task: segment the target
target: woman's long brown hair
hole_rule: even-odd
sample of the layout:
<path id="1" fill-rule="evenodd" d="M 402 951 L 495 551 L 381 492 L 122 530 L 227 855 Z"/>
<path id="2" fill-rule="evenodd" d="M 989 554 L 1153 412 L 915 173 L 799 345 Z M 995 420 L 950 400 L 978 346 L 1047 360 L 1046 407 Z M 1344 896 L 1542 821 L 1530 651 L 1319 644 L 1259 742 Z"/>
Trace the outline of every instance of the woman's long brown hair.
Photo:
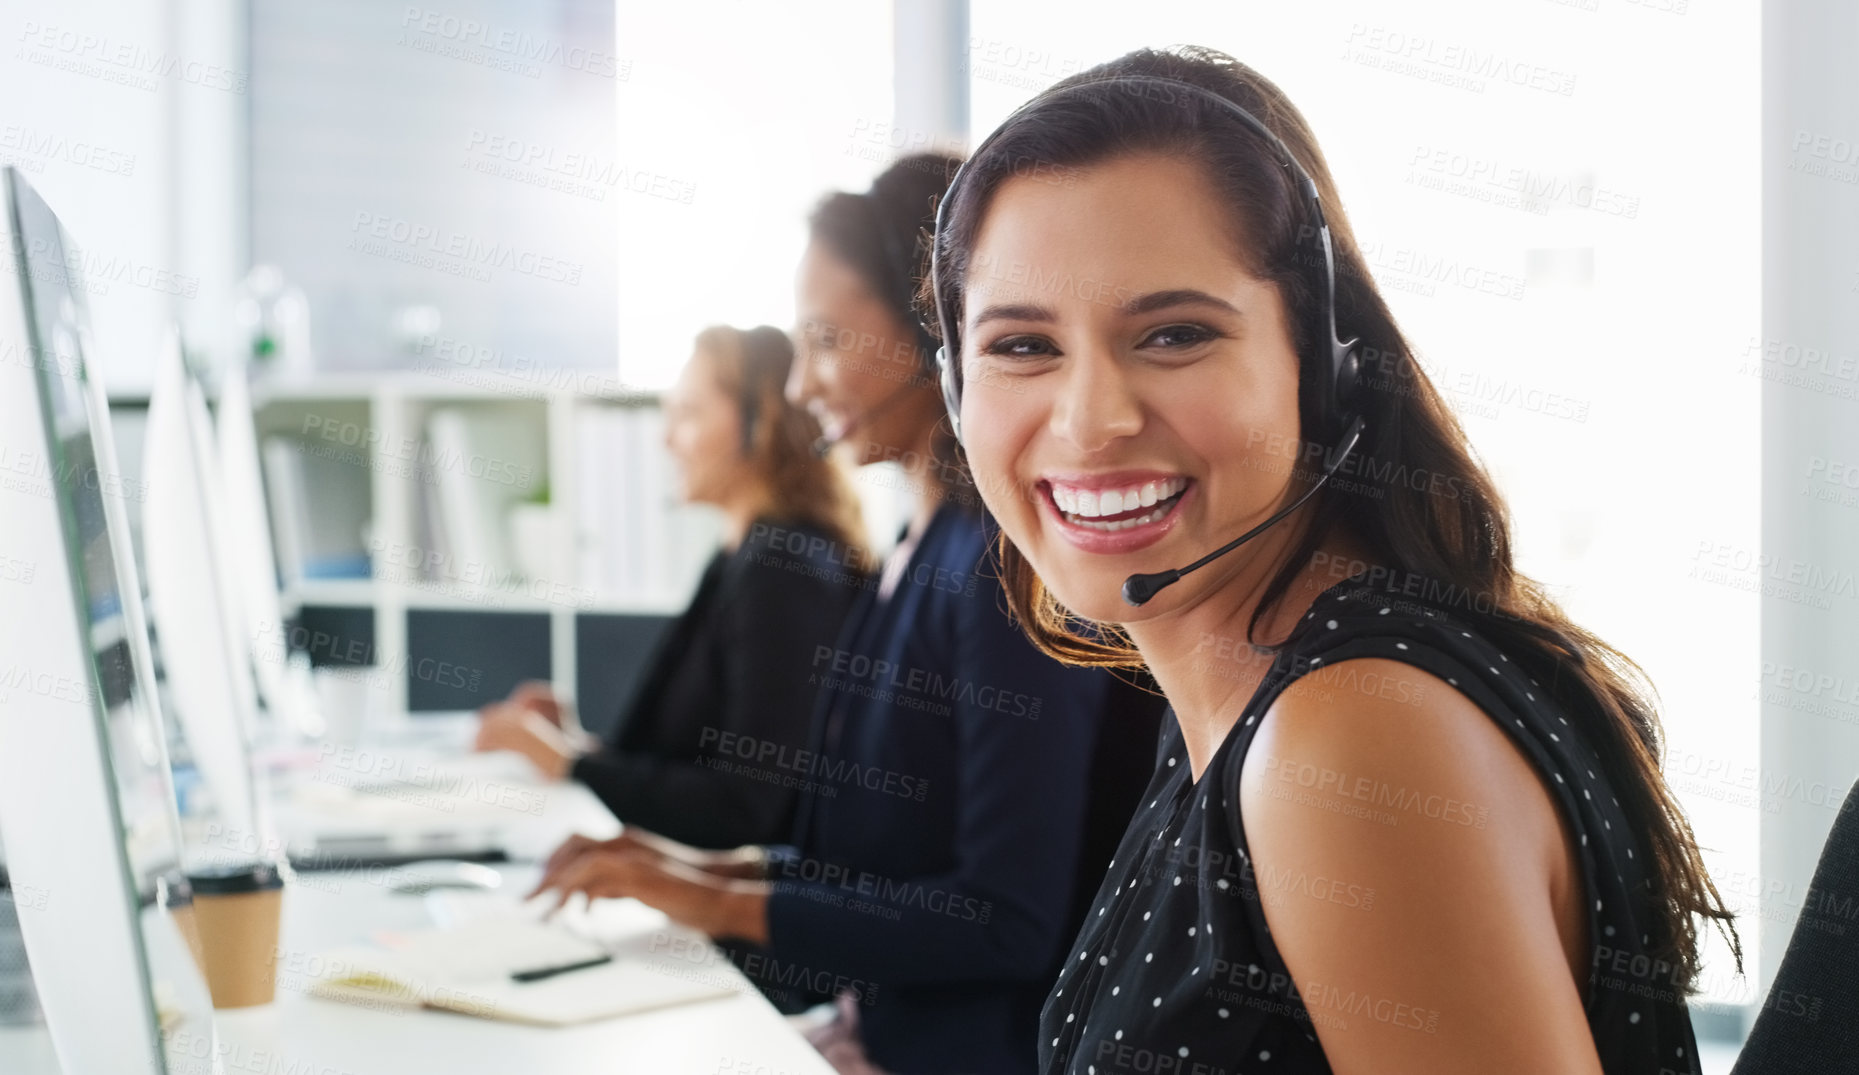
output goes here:
<path id="1" fill-rule="evenodd" d="M 869 560 L 858 499 L 852 485 L 838 465 L 816 453 L 813 446 L 821 431 L 811 415 L 787 401 L 782 393 L 795 353 L 787 333 L 767 325 L 745 330 L 721 324 L 704 329 L 696 338 L 694 361 L 705 362 L 720 388 L 744 408 L 750 465 L 768 490 L 770 518 L 810 524 L 842 547 L 842 563 L 866 564 Z"/>
<path id="2" fill-rule="evenodd" d="M 1634 662 L 1568 618 L 1544 588 L 1515 569 L 1507 509 L 1450 409 L 1420 367 L 1369 273 L 1315 137 L 1300 113 L 1274 84 L 1228 55 L 1208 49 L 1139 50 L 1064 80 L 1052 90 L 1102 82 L 1101 86 L 1038 102 L 1020 113 L 971 162 L 946 212 L 938 282 L 959 313 L 973 244 L 992 193 L 1015 175 L 1062 177 L 1080 168 L 1137 152 L 1192 158 L 1204 168 L 1232 214 L 1236 240 L 1250 272 L 1275 284 L 1290 316 L 1303 364 L 1298 404 L 1306 441 L 1325 437 L 1324 373 L 1310 361 L 1321 320 L 1307 213 L 1287 171 L 1263 139 L 1191 92 L 1109 79 L 1150 76 L 1191 83 L 1242 106 L 1279 137 L 1317 185 L 1334 243 L 1339 331 L 1360 338 L 1365 358 L 1358 400 L 1368 428 L 1345 492 L 1331 485 L 1320 492 L 1300 541 L 1270 583 L 1248 630 L 1253 635 L 1331 533 L 1348 533 L 1370 549 L 1375 563 L 1350 566 L 1422 581 L 1422 589 L 1455 596 L 1496 645 L 1543 685 L 1598 752 L 1630 822 L 1651 853 L 1651 900 L 1660 915 L 1652 953 L 1668 960 L 1682 989 L 1694 993 L 1699 969 L 1699 918 L 1716 921 L 1742 970 L 1741 947 L 1729 912 L 1703 864 L 1692 830 L 1662 774 L 1662 731 L 1651 686 Z M 1039 648 L 1068 664 L 1141 669 L 1141 655 L 1115 625 L 1086 622 L 1060 605 L 1004 533 L 998 551 L 1011 610 Z M 933 316 L 927 280 L 918 301 Z M 1297 470 L 1307 481 L 1314 469 L 1306 455 Z"/>

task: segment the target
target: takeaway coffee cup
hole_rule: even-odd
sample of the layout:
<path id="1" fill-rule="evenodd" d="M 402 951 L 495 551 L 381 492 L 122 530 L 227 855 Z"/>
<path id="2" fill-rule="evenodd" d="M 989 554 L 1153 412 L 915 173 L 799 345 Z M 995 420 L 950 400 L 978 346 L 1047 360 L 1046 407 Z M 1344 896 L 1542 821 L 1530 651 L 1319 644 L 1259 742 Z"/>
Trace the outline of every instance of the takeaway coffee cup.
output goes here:
<path id="1" fill-rule="evenodd" d="M 245 862 L 204 867 L 187 873 L 192 891 L 193 923 L 198 935 L 202 967 L 215 1008 L 243 1008 L 271 1003 L 275 992 L 275 959 L 280 925 L 283 879 L 276 865 L 266 862 Z"/>

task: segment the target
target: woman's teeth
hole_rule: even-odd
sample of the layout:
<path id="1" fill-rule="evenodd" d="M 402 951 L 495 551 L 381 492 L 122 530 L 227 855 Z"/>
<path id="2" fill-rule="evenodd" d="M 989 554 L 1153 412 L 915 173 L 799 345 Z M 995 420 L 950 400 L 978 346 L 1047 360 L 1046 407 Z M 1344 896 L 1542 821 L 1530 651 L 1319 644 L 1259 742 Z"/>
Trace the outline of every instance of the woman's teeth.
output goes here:
<path id="1" fill-rule="evenodd" d="M 1149 524 L 1159 520 L 1168 510 L 1164 507 L 1149 512 L 1137 517 L 1107 521 L 1071 515 L 1066 516 L 1068 522 L 1085 528 L 1107 532 L 1112 532 Z"/>
<path id="2" fill-rule="evenodd" d="M 1170 506 L 1167 502 L 1186 489 L 1187 481 L 1183 476 L 1154 481 L 1118 489 L 1083 489 L 1052 483 L 1051 491 L 1054 502 L 1069 523 L 1103 531 L 1115 531 L 1148 524 L 1164 516 Z M 1108 518 L 1150 507 L 1157 509 L 1130 518 Z"/>

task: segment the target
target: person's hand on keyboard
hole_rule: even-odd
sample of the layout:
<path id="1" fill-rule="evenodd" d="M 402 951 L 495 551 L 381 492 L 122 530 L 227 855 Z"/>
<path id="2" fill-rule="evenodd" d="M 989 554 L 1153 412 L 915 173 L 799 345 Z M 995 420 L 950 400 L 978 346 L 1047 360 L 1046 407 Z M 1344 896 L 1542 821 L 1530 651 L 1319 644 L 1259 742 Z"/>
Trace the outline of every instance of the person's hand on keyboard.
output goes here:
<path id="1" fill-rule="evenodd" d="M 606 840 L 596 840 L 580 835 L 571 836 L 551 854 L 545 863 L 543 877 L 537 891 L 549 886 L 551 879 L 565 867 L 586 852 L 597 850 L 614 851 L 628 849 L 678 863 L 720 877 L 751 880 L 765 877 L 766 852 L 759 846 L 747 845 L 731 850 L 710 850 L 694 848 L 630 824 L 619 836 Z"/>
<path id="2" fill-rule="evenodd" d="M 558 727 L 567 728 L 570 724 L 563 700 L 556 695 L 550 683 L 542 680 L 527 680 L 517 685 L 505 700 L 485 707 L 479 711 L 481 717 L 496 709 L 511 708 L 533 712 Z"/>
<path id="3" fill-rule="evenodd" d="M 549 891 L 555 894 L 554 908 L 560 908 L 577 892 L 588 899 L 632 897 L 660 911 L 678 923 L 717 937 L 732 937 L 765 944 L 767 936 L 766 903 L 769 886 L 764 882 L 709 870 L 706 864 L 732 869 L 740 868 L 742 852 L 708 852 L 686 847 L 653 834 L 635 832 L 605 842 L 575 836 L 552 856 L 532 897 Z"/>
<path id="4" fill-rule="evenodd" d="M 545 779 L 555 781 L 565 779 L 578 753 L 566 732 L 536 711 L 510 703 L 500 703 L 482 709 L 474 747 L 479 751 L 509 750 L 520 754 L 530 761 Z"/>

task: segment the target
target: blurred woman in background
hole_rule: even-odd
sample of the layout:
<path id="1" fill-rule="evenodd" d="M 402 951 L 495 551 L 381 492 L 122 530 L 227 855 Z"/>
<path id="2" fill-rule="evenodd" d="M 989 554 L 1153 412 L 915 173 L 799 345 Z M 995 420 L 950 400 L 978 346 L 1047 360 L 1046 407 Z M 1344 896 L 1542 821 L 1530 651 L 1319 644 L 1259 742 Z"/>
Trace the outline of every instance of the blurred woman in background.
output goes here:
<path id="1" fill-rule="evenodd" d="M 531 683 L 482 711 L 477 748 L 521 752 L 549 779 L 576 779 L 589 787 L 621 820 L 703 848 L 729 848 L 787 837 L 797 796 L 792 783 L 742 762 L 766 752 L 804 749 L 817 694 L 811 662 L 817 649 L 831 647 L 857 594 L 870 583 L 857 499 L 839 468 L 813 451 L 818 424 L 782 395 L 795 356 L 788 335 L 770 326 L 744 330 L 718 325 L 698 335 L 693 356 L 665 400 L 665 443 L 677 467 L 684 501 L 717 506 L 723 517 L 723 544 L 706 569 L 688 608 L 665 630 L 632 700 L 606 743 L 593 742 L 548 685 Z"/>
<path id="2" fill-rule="evenodd" d="M 894 463 L 877 477 L 894 483 L 913 509 L 899 542 L 841 640 L 807 664 L 822 680 L 822 701 L 809 754 L 796 770 L 811 780 L 790 845 L 708 855 L 633 829 L 605 844 L 573 840 L 551 858 L 542 887 L 597 896 L 633 896 L 712 936 L 755 946 L 739 962 L 785 1007 L 832 999 L 837 1005 L 809 1037 L 842 1072 L 991 1073 L 1032 1071 L 1038 1007 L 1152 763 L 1160 701 L 1105 672 L 1066 667 L 1037 651 L 1011 622 L 988 552 L 994 530 L 954 453 L 934 379 L 931 342 L 910 309 L 934 205 L 958 162 L 921 154 L 895 162 L 863 193 L 833 193 L 814 212 L 796 291 L 802 353 L 788 391 L 819 414 L 828 440 L 861 464 Z M 778 967 L 806 971 L 799 988 Z"/>

